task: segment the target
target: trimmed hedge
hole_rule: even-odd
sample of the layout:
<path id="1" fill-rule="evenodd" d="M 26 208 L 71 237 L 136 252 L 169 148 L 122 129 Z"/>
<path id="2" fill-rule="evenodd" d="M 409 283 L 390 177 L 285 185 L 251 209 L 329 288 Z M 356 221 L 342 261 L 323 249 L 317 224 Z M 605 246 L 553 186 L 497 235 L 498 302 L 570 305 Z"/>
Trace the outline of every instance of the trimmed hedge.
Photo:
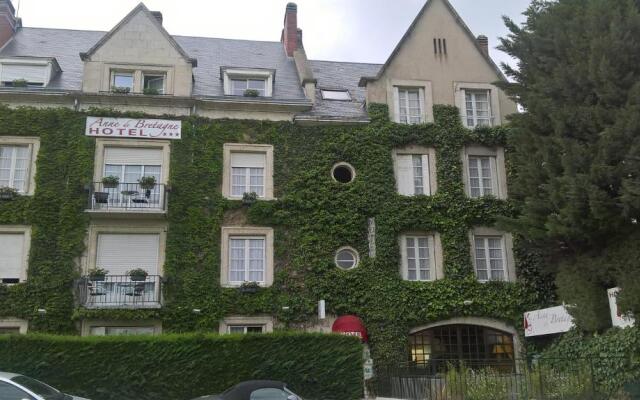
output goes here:
<path id="1" fill-rule="evenodd" d="M 259 335 L 165 335 L 153 337 L 146 336 L 84 337 L 33 335 L 0 337 L 0 370 L 21 373 L 44 381 L 66 392 L 96 400 L 187 400 L 201 395 L 218 393 L 239 382 L 251 379 L 272 379 L 285 381 L 293 391 L 308 399 L 336 399 L 345 400 L 362 398 L 362 346 L 356 338 L 337 335 L 290 333 Z"/>

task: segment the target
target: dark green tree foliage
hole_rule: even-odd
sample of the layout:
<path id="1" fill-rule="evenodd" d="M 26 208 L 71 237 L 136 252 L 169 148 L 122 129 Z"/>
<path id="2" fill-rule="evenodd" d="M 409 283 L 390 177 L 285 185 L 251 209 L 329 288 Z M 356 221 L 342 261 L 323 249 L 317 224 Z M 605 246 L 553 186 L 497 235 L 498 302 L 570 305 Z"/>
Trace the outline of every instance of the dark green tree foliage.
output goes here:
<path id="1" fill-rule="evenodd" d="M 504 18 L 511 33 L 502 42 L 502 49 L 519 60 L 517 68 L 504 67 L 514 83 L 505 85 L 506 90 L 527 110 L 513 118 L 514 133 L 511 137 L 511 145 L 518 150 L 512 158 L 516 172 L 509 190 L 521 212 L 517 218 L 507 221 L 511 228 L 546 251 L 549 265 L 561 265 L 557 283 L 565 301 L 578 304 L 576 315 L 582 311 L 589 317 L 578 317 L 584 328 L 598 329 L 606 322 L 606 286 L 631 284 L 634 279 L 625 280 L 619 268 L 602 269 L 601 264 L 586 261 L 585 254 L 597 256 L 604 248 L 637 230 L 636 222 L 640 217 L 640 62 L 640 15 L 638 3 L 631 0 L 562 0 L 554 2 L 535 1 L 526 13 L 527 21 L 521 27 Z M 583 255 L 579 263 L 573 258 L 576 254 Z"/>

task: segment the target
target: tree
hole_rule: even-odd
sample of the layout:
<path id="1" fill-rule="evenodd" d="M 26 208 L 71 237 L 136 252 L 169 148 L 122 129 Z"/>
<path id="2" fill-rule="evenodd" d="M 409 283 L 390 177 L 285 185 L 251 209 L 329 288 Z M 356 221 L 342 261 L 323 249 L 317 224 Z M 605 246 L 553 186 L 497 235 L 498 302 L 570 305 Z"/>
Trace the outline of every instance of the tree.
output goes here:
<path id="1" fill-rule="evenodd" d="M 514 174 L 509 192 L 521 211 L 517 217 L 504 223 L 547 253 L 549 265 L 558 273 L 558 292 L 565 301 L 577 303 L 579 312 L 602 315 L 607 301 L 605 287 L 616 284 L 624 288 L 623 273 L 616 268 L 589 270 L 598 267 L 583 260 L 599 256 L 612 244 L 626 239 L 639 229 L 640 207 L 640 0 L 565 0 L 551 1 L 535 0 L 526 12 L 527 21 L 521 27 L 505 17 L 510 34 L 501 40 L 501 49 L 518 60 L 517 68 L 503 67 L 513 81 L 503 87 L 526 111 L 512 118 L 513 132 L 512 138 Z M 584 323 L 586 328 L 598 329 L 600 323 Z M 629 309 L 640 309 L 630 301 L 625 301 Z M 596 321 L 590 316 L 580 320 Z"/>

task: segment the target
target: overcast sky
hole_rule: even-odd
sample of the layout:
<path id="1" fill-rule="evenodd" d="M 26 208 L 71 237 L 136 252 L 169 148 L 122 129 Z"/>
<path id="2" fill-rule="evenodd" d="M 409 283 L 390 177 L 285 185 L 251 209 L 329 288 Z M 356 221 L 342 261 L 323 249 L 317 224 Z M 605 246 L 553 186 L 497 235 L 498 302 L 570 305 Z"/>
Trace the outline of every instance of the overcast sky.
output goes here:
<path id="1" fill-rule="evenodd" d="M 361 62 L 384 63 L 390 53 L 424 4 L 426 0 L 298 0 L 298 26 L 303 29 L 303 39 L 308 57 L 312 59 Z M 226 38 L 278 41 L 282 27 L 286 0 L 145 0 L 146 7 L 163 13 L 165 27 L 170 34 Z M 12 0 L 25 26 L 108 31 L 133 8 L 140 0 Z M 450 0 L 453 5 L 475 35 L 484 34 L 489 37 L 492 57 L 498 62 L 504 61 L 512 63 L 507 55 L 496 50 L 497 38 L 507 34 L 501 16 L 506 15 L 519 22 L 523 20 L 522 14 L 531 0 Z"/>

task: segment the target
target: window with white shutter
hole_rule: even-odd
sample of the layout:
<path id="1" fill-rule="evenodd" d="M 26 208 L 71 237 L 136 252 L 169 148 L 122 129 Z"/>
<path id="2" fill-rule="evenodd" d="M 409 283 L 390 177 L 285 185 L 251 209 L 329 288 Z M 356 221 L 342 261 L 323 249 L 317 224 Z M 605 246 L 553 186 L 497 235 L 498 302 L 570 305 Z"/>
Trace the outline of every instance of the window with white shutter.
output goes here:
<path id="1" fill-rule="evenodd" d="M 430 169 L 429 162 L 429 155 L 425 154 L 396 154 L 396 171 L 397 187 L 399 194 L 408 196 L 421 195 L 431 195 Z"/>
<path id="2" fill-rule="evenodd" d="M 266 251 L 264 237 L 257 236 L 255 237 L 229 237 L 229 271 L 228 282 L 232 284 L 242 283 L 248 281 L 261 283 L 265 283 Z"/>
<path id="3" fill-rule="evenodd" d="M 25 253 L 27 250 L 25 244 L 25 233 L 4 233 L 0 232 L 0 283 L 10 284 L 20 282 L 24 276 L 24 267 Z"/>
<path id="4" fill-rule="evenodd" d="M 491 280 L 496 280 L 503 281 L 508 279 L 505 266 L 506 262 L 505 246 L 503 236 L 482 236 L 474 235 L 473 239 L 474 243 L 476 276 L 479 281 L 484 282 Z"/>
<path id="5" fill-rule="evenodd" d="M 154 176 L 159 184 L 162 176 L 163 152 L 161 148 L 116 147 L 115 147 L 105 147 L 104 162 L 104 172 L 103 176 L 115 176 L 119 178 L 121 183 L 125 183 L 136 184 L 141 177 L 146 176 Z"/>
<path id="6" fill-rule="evenodd" d="M 402 253 L 403 279 L 414 281 L 430 281 L 436 279 L 435 266 L 435 240 L 433 235 L 405 235 L 402 241 Z"/>
<path id="7" fill-rule="evenodd" d="M 424 101 L 424 88 L 394 87 L 395 97 L 396 122 L 406 124 L 417 124 L 424 123 L 424 114 L 425 110 Z"/>
<path id="8" fill-rule="evenodd" d="M 21 193 L 27 193 L 28 185 L 30 179 L 31 149 L 30 145 L 0 145 L 0 187 L 11 187 Z"/>
<path id="9" fill-rule="evenodd" d="M 232 197 L 242 197 L 244 193 L 256 193 L 258 197 L 265 197 L 265 175 L 266 153 L 231 152 L 231 188 L 230 192 Z"/>
<path id="10" fill-rule="evenodd" d="M 102 268 L 107 270 L 109 275 L 126 275 L 129 270 L 140 268 L 146 270 L 149 275 L 159 275 L 159 246 L 160 234 L 138 234 L 102 233 L 97 236 L 97 250 L 96 267 Z"/>
<path id="11" fill-rule="evenodd" d="M 0 67 L 0 82 L 3 86 L 10 87 L 14 86 L 15 81 L 26 81 L 27 86 L 45 86 L 50 67 L 49 65 L 10 64 L 8 63 L 3 63 Z"/>
<path id="12" fill-rule="evenodd" d="M 472 128 L 479 126 L 492 126 L 491 103 L 491 99 L 490 90 L 474 90 L 464 89 L 465 97 L 466 121 L 467 127 Z"/>
<path id="13" fill-rule="evenodd" d="M 470 197 L 476 198 L 488 195 L 499 196 L 498 187 L 497 170 L 496 157 L 490 156 L 468 156 L 468 170 Z"/>

